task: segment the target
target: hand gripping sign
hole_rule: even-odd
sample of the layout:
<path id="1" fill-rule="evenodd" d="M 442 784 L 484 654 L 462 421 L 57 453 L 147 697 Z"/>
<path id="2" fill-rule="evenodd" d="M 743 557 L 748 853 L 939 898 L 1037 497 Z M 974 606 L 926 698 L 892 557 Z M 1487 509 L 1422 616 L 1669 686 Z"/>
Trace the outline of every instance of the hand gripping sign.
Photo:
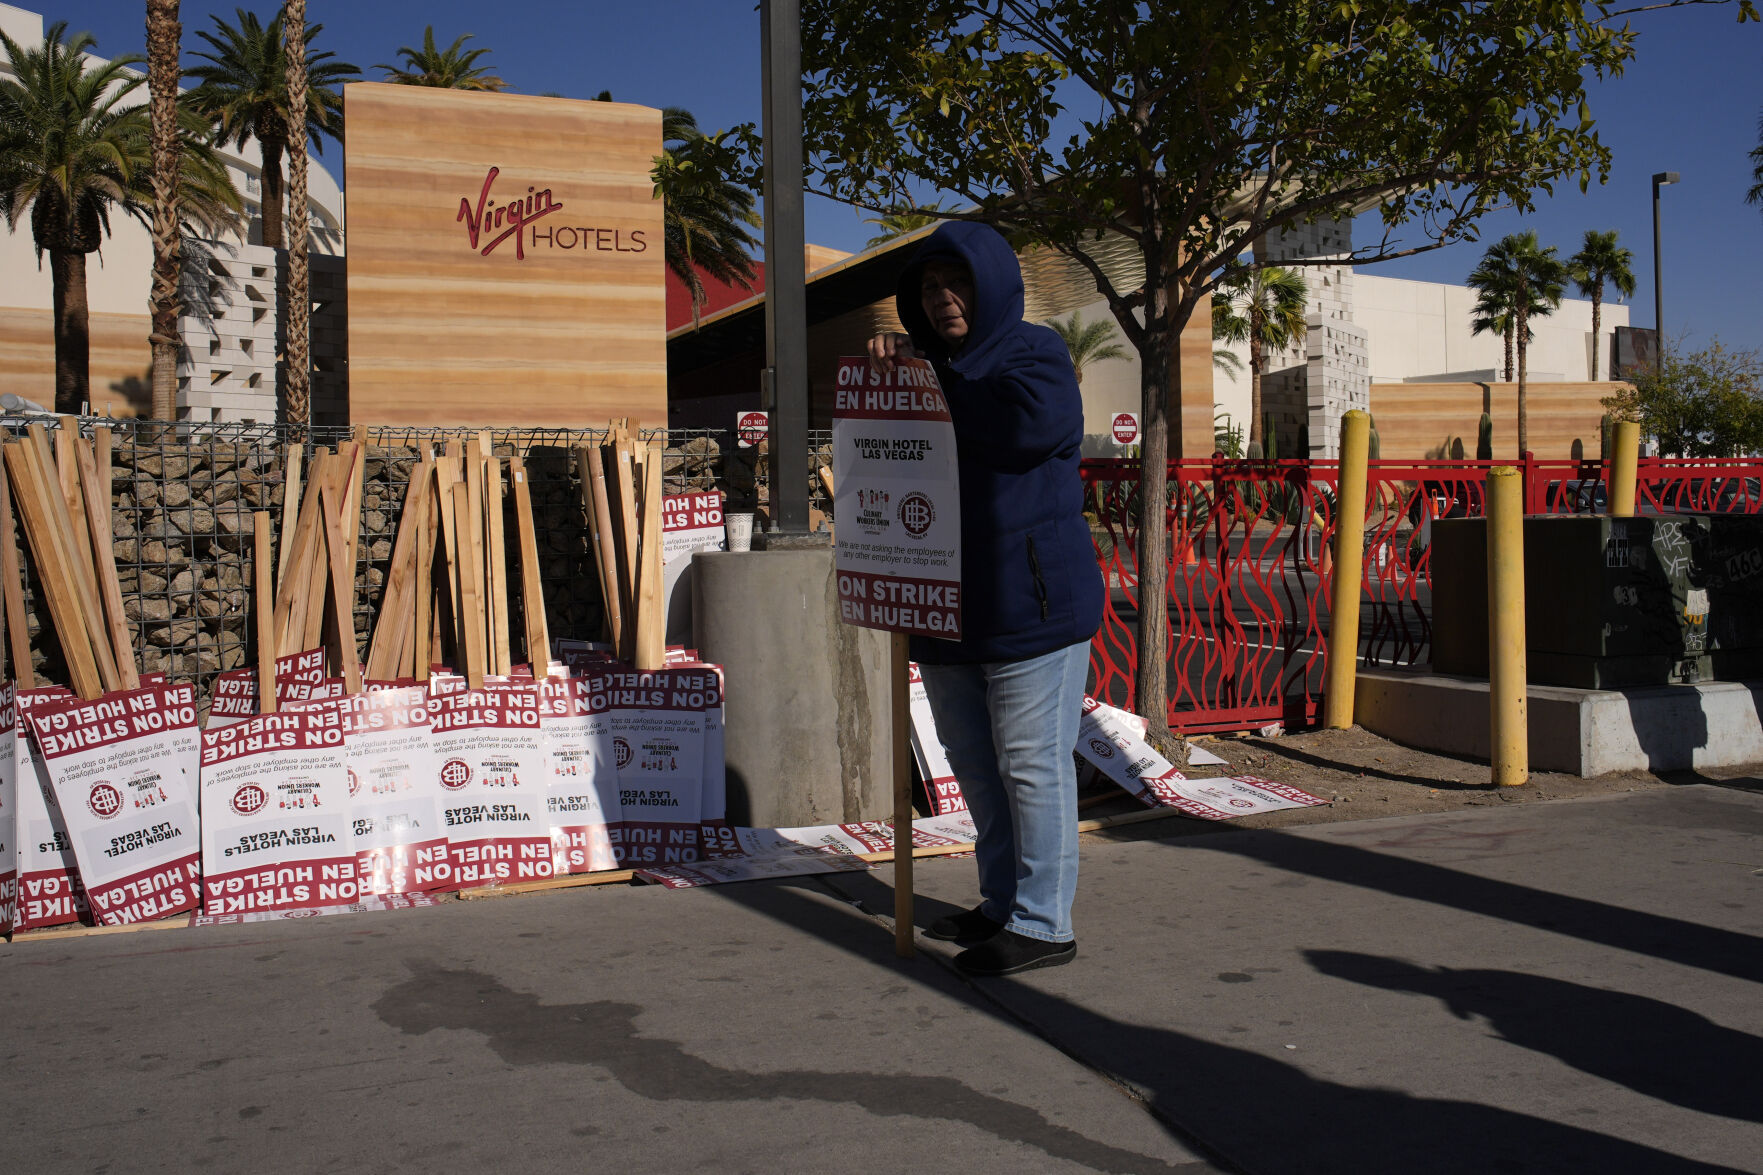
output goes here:
<path id="1" fill-rule="evenodd" d="M 961 637 L 960 516 L 954 426 L 932 365 L 920 359 L 899 360 L 890 374 L 875 372 L 866 357 L 840 359 L 833 420 L 836 564 L 841 620 L 858 626 L 952 640 Z"/>
<path id="2" fill-rule="evenodd" d="M 105 926 L 146 921 L 193 908 L 197 902 L 201 852 L 194 791 L 196 714 L 192 687 L 154 685 L 60 708 L 39 709 L 30 716 L 96 921 Z"/>

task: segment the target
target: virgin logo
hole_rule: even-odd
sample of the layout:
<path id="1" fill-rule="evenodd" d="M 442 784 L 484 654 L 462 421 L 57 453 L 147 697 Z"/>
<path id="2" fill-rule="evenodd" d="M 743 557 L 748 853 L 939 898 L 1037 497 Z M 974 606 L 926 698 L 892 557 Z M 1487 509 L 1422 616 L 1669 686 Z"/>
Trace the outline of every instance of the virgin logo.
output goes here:
<path id="1" fill-rule="evenodd" d="M 491 190 L 500 168 L 492 166 L 488 170 L 475 206 L 468 197 L 461 199 L 456 221 L 466 224 L 470 247 L 487 256 L 509 237 L 515 238 L 517 260 L 524 260 L 523 230 L 527 224 L 562 209 L 564 205 L 555 201 L 549 188 L 537 190 L 529 186 L 526 196 L 498 206 L 491 196 Z M 480 238 L 490 238 L 480 248 Z"/>

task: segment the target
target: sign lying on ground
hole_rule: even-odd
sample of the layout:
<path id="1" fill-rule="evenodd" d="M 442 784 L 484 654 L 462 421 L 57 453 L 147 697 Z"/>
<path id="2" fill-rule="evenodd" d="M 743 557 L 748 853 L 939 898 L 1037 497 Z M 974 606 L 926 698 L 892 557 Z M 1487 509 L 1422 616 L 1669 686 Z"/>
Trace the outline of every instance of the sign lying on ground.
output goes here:
<path id="1" fill-rule="evenodd" d="M 933 367 L 925 360 L 901 360 L 886 374 L 874 370 L 865 356 L 839 360 L 833 421 L 836 571 L 841 619 L 856 626 L 954 640 L 961 634 L 961 589 L 960 510 L 954 426 Z"/>

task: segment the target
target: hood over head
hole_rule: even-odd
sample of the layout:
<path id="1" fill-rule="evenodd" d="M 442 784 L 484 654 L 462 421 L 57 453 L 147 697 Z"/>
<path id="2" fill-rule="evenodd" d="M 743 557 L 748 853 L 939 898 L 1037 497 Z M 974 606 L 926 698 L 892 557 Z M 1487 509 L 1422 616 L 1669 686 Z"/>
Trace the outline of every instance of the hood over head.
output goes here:
<path id="1" fill-rule="evenodd" d="M 896 290 L 896 311 L 918 350 L 936 360 L 947 360 L 958 373 L 971 377 L 986 374 L 1004 342 L 1023 321 L 1024 287 L 1020 266 L 1014 250 L 998 231 L 982 223 L 945 222 L 927 238 L 899 278 Z M 972 272 L 975 292 L 967 339 L 956 358 L 949 359 L 948 347 L 934 329 L 922 308 L 920 286 L 924 263 L 935 258 L 953 258 L 964 262 Z"/>

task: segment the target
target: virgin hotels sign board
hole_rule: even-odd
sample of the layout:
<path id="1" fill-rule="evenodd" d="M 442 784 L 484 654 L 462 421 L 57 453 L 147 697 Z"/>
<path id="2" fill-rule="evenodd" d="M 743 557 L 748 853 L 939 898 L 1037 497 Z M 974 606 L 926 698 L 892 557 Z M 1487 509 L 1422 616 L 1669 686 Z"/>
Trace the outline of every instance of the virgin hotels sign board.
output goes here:
<path id="1" fill-rule="evenodd" d="M 627 416 L 645 425 L 665 425 L 666 377 L 662 210 L 650 174 L 661 145 L 661 112 L 633 105 L 361 83 L 345 87 L 350 417 L 357 424 L 579 426 Z"/>

